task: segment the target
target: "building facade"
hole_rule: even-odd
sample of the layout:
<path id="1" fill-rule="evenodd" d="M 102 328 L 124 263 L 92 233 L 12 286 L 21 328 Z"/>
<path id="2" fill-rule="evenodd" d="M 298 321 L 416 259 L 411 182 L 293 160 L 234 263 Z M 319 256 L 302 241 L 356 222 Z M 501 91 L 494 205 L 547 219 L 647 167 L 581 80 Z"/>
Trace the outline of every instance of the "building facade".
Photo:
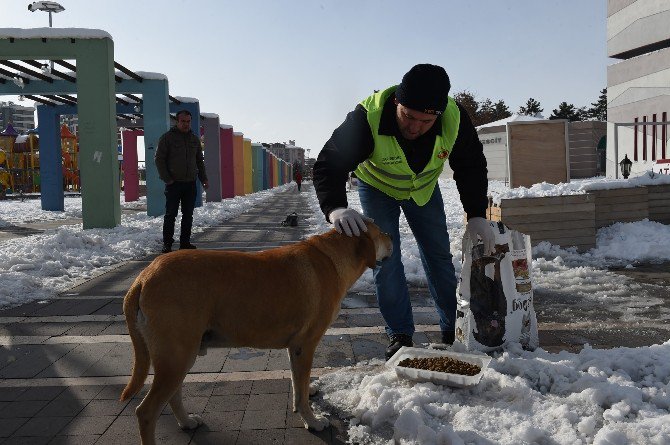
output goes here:
<path id="1" fill-rule="evenodd" d="M 8 124 L 11 124 L 16 131 L 21 134 L 25 134 L 30 130 L 35 129 L 35 120 L 34 116 L 35 108 L 32 106 L 25 106 L 19 105 L 10 101 L 8 102 L 0 102 L 0 129 L 6 128 Z"/>
<path id="2" fill-rule="evenodd" d="M 296 162 L 303 166 L 305 165 L 305 149 L 296 146 L 294 140 L 289 140 L 288 143 L 263 143 L 262 145 L 272 153 L 279 158 L 292 165 L 296 163 Z"/>
<path id="3" fill-rule="evenodd" d="M 621 177 L 618 164 L 627 156 L 633 163 L 631 176 L 636 176 L 648 171 L 665 172 L 670 165 L 670 147 L 668 143 L 668 116 L 670 109 L 670 2 L 661 0 L 650 1 L 622 0 L 608 0 L 607 35 L 608 57 L 621 60 L 607 67 L 607 94 L 608 108 L 606 169 L 608 177 Z"/>

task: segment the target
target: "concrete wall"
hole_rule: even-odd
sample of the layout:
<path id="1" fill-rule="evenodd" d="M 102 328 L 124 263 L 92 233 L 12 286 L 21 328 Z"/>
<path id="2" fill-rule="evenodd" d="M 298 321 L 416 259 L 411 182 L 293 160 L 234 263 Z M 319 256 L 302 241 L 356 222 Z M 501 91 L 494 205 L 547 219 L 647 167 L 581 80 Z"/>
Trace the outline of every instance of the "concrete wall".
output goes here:
<path id="1" fill-rule="evenodd" d="M 482 143 L 484 152 L 487 161 L 488 175 L 488 180 L 495 180 L 508 181 L 507 148 L 507 139 L 506 126 L 501 126 L 481 128 L 478 132 L 479 139 Z M 453 178 L 453 172 L 447 162 L 441 175 L 442 178 Z"/>
<path id="2" fill-rule="evenodd" d="M 489 180 L 498 180 L 509 181 L 508 172 L 507 139 L 507 131 L 505 126 L 497 126 L 495 127 L 489 127 L 480 129 L 478 133 L 480 141 L 483 146 L 485 156 L 487 160 L 488 176 Z"/>
<path id="3" fill-rule="evenodd" d="M 608 4 L 607 35 L 609 57 L 625 59 L 662 48 L 667 46 L 670 39 L 670 5 L 667 0 L 648 0 L 642 1 L 620 0 L 610 0 Z"/>

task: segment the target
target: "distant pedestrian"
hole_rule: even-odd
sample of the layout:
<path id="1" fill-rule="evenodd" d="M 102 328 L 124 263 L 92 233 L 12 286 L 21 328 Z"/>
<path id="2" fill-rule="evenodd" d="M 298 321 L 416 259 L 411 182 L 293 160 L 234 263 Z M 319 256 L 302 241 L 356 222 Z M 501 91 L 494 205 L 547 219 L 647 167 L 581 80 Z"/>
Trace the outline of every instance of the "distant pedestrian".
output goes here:
<path id="1" fill-rule="evenodd" d="M 166 207 L 163 228 L 163 244 L 162 253 L 169 253 L 172 249 L 175 221 L 179 208 L 180 202 L 182 215 L 180 237 L 180 249 L 196 249 L 194 245 L 190 243 L 193 215 L 197 193 L 196 178 L 201 181 L 204 188 L 208 189 L 208 182 L 205 169 L 202 147 L 199 138 L 191 130 L 191 113 L 186 110 L 181 110 L 176 114 L 177 124 L 161 136 L 155 155 L 155 162 L 160 177 L 165 183 Z"/>
<path id="2" fill-rule="evenodd" d="M 298 171 L 295 176 L 295 179 L 299 193 L 301 190 L 302 176 L 300 172 Z"/>

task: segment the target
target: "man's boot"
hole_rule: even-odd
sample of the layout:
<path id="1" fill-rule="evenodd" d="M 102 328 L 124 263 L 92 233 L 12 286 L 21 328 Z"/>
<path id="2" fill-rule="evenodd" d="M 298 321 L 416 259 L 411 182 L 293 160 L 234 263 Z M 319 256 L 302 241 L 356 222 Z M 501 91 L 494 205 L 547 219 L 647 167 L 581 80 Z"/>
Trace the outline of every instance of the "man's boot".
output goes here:
<path id="1" fill-rule="evenodd" d="M 451 345 L 454 343 L 455 339 L 455 332 L 452 330 L 448 331 L 442 331 L 441 336 L 441 341 L 442 343 L 447 345 Z"/>
<path id="2" fill-rule="evenodd" d="M 163 247 L 162 248 L 161 253 L 168 253 L 172 251 L 171 244 L 172 243 L 163 243 Z"/>
<path id="3" fill-rule="evenodd" d="M 412 347 L 413 345 L 412 336 L 405 334 L 391 334 L 389 337 L 390 343 L 386 350 L 386 360 L 390 359 L 402 346 Z"/>

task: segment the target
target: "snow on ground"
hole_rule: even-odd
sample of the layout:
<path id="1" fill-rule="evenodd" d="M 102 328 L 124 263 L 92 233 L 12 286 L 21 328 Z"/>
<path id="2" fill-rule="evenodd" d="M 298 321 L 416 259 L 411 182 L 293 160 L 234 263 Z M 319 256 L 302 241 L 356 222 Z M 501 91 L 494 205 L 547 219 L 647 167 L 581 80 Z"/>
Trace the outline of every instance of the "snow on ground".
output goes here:
<path id="1" fill-rule="evenodd" d="M 587 444 L 610 445 L 670 443 L 670 342 L 649 347 L 597 350 L 587 347 L 578 354 L 564 352 L 552 354 L 540 349 L 530 352 L 513 347 L 494 357 L 478 385 L 468 388 L 453 388 L 426 383 L 416 383 L 398 378 L 392 369 L 385 369 L 379 360 L 359 364 L 321 377 L 317 383 L 324 396 L 320 408 L 343 417 L 350 417 L 349 440 L 361 444 L 510 444 Z"/>
<path id="2" fill-rule="evenodd" d="M 0 308 L 16 305 L 32 301 L 49 299 L 83 281 L 111 269 L 120 262 L 143 257 L 160 251 L 162 244 L 162 217 L 148 217 L 145 212 L 122 213 L 121 225 L 112 229 L 96 229 L 82 230 L 82 224 L 67 225 L 48 230 L 41 234 L 0 242 Z M 42 211 L 40 200 L 0 201 L 0 228 L 22 223 L 54 221 L 82 217 L 82 198 L 66 197 L 63 212 Z M 285 185 L 272 190 L 261 192 L 216 203 L 206 203 L 194 211 L 193 233 L 200 232 L 206 227 L 241 214 L 259 202 L 271 198 L 276 192 L 291 186 Z M 144 207 L 146 202 L 122 203 L 122 207 L 133 209 Z M 181 222 L 178 215 L 177 225 Z"/>
<path id="3" fill-rule="evenodd" d="M 566 352 L 554 354 L 539 349 L 531 353 L 512 346 L 502 353 L 495 354 L 480 383 L 471 389 L 459 389 L 401 380 L 379 360 L 361 363 L 323 376 L 318 381 L 322 397 L 318 408 L 350 420 L 349 440 L 363 444 L 529 444 L 670 444 L 670 342 L 648 347 L 598 350 L 587 347 L 578 354 Z M 151 218 L 140 212 L 122 215 L 122 225 L 113 229 L 82 230 L 82 225 L 57 227 L 41 234 L 0 242 L 0 308 L 40 299 L 48 299 L 82 281 L 125 261 L 159 251 L 162 218 Z M 543 243 L 533 249 L 532 279 L 535 289 L 570 291 L 595 300 L 648 298 L 650 304 L 659 304 L 648 296 L 639 296 L 627 278 L 606 271 L 609 266 L 635 267 L 636 263 L 670 261 L 670 226 L 647 221 L 612 225 L 598 231 L 596 248 L 584 254 Z M 43 212 L 38 201 L 0 201 L 0 226 L 81 217 L 81 198 L 66 198 L 64 212 Z M 291 184 L 272 190 L 205 205 L 195 210 L 194 232 L 241 213 L 258 202 L 273 198 L 276 191 L 295 186 Z M 508 191 L 502 183 L 492 182 L 490 188 L 493 195 L 509 197 L 558 195 L 619 186 L 613 180 L 593 179 L 558 185 L 540 184 L 529 189 Z M 460 273 L 461 250 L 460 243 L 464 229 L 462 208 L 453 180 L 440 180 L 440 188 L 443 194 L 456 270 Z M 401 224 L 402 254 L 409 282 L 414 285 L 426 284 L 416 245 L 404 219 Z M 310 234 L 329 230 L 313 193 L 308 196 L 314 214 L 307 219 Z M 372 275 L 368 270 L 354 286 L 354 290 L 373 290 Z M 357 193 L 349 192 L 350 207 L 361 209 Z M 640 177 L 637 182 L 670 183 L 665 176 L 656 179 Z M 143 204 L 122 204 L 129 209 Z"/>
<path id="4" fill-rule="evenodd" d="M 415 383 L 399 378 L 379 360 L 359 364 L 321 377 L 318 382 L 323 398 L 319 407 L 326 412 L 350 419 L 349 440 L 361 444 L 511 444 L 586 444 L 609 445 L 642 444 L 670 444 L 670 346 L 670 341 L 649 347 L 598 350 L 587 347 L 578 354 L 566 352 L 552 354 L 541 349 L 531 352 L 512 347 L 494 357 L 478 385 L 469 389 L 459 389 L 425 383 Z M 533 249 L 532 278 L 534 289 L 559 291 L 614 304 L 620 301 L 645 300 L 641 304 L 658 305 L 653 296 L 636 294 L 628 278 L 606 271 L 609 266 L 633 266 L 639 262 L 670 261 L 670 226 L 648 221 L 632 223 L 618 223 L 598 231 L 596 248 L 584 254 L 543 243 Z M 556 185 L 540 184 L 524 190 L 510 190 L 501 182 L 490 182 L 490 192 L 508 197 L 554 196 L 602 188 L 616 188 L 621 181 L 594 179 Z M 462 254 L 460 244 L 464 230 L 462 207 L 453 180 L 441 180 L 440 187 L 443 194 L 456 270 L 460 274 Z M 425 283 L 416 245 L 405 223 L 401 226 L 403 259 L 409 281 L 418 284 Z M 328 227 L 318 212 L 318 202 L 313 198 L 315 233 Z M 372 290 L 372 274 L 369 270 L 353 288 Z M 360 202 L 356 193 L 348 193 L 349 205 L 360 210 Z M 670 183 L 670 176 L 657 177 L 653 183 Z M 636 178 L 635 183 L 648 184 L 651 178 Z"/>

